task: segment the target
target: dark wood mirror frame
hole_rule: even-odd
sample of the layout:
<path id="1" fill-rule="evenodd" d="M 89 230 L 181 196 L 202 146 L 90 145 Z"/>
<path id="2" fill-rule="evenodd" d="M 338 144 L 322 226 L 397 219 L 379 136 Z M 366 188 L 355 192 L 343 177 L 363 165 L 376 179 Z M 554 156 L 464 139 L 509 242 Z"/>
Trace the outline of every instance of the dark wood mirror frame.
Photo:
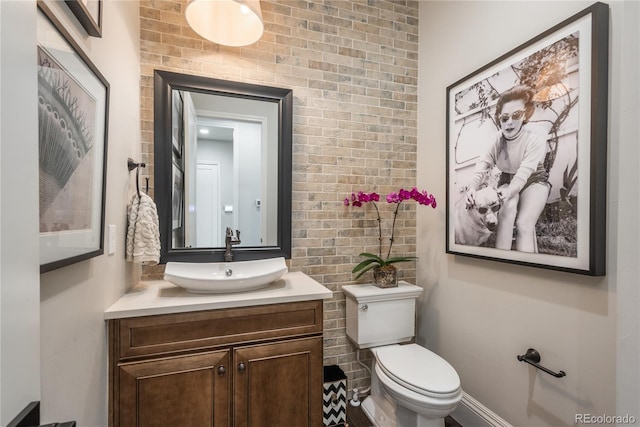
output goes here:
<path id="1" fill-rule="evenodd" d="M 225 248 L 172 248 L 172 119 L 171 90 L 180 90 L 278 103 L 279 128 L 278 133 L 278 238 L 276 246 L 247 247 L 237 246 L 233 248 L 234 260 L 238 261 L 280 257 L 291 258 L 292 162 L 292 125 L 293 99 L 292 90 L 216 79 L 157 70 L 154 74 L 154 193 L 158 211 L 161 246 L 161 264 L 171 261 L 188 262 L 222 262 Z"/>

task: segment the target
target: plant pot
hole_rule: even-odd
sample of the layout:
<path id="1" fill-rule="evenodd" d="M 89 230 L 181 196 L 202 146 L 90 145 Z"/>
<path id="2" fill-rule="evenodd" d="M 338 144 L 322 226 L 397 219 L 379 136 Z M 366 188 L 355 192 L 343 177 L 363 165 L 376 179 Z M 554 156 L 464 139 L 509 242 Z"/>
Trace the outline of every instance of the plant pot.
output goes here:
<path id="1" fill-rule="evenodd" d="M 373 270 L 373 284 L 378 287 L 383 288 L 389 288 L 398 286 L 397 279 L 397 271 L 394 265 L 389 264 L 382 267 L 375 267 Z"/>

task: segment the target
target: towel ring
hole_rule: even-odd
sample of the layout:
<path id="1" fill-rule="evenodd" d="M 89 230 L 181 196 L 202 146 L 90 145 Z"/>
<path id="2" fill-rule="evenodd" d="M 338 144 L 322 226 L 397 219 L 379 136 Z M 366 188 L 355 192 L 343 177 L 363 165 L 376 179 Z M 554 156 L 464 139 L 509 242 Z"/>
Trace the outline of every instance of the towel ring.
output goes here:
<path id="1" fill-rule="evenodd" d="M 128 170 L 131 171 L 136 168 L 136 188 L 139 199 L 141 196 L 139 185 L 139 174 L 140 168 L 142 168 L 146 167 L 146 164 L 142 162 L 139 163 L 130 158 L 129 157 L 127 162 L 128 168 Z M 147 193 L 148 191 L 148 179 L 147 181 Z"/>

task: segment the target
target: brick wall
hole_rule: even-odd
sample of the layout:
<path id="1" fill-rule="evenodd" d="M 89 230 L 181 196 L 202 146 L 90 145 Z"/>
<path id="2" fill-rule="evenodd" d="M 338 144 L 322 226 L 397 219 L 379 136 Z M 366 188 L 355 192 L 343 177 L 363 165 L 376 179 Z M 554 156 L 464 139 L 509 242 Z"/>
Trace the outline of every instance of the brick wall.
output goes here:
<path id="1" fill-rule="evenodd" d="M 369 385 L 368 373 L 357 364 L 355 350 L 345 336 L 345 304 L 341 286 L 354 283 L 351 271 L 361 251 L 378 252 L 378 233 L 375 212 L 370 206 L 358 209 L 343 206 L 343 198 L 359 190 L 386 193 L 414 186 L 416 180 L 418 37 L 418 1 L 393 0 L 343 1 L 261 0 L 265 34 L 255 45 L 239 48 L 223 47 L 202 39 L 190 29 L 184 17 L 185 0 L 144 0 L 140 2 L 142 159 L 149 167 L 151 196 L 153 188 L 153 71 L 159 69 L 250 83 L 292 88 L 294 97 L 292 251 L 290 270 L 304 272 L 334 292 L 334 298 L 325 301 L 324 364 L 338 364 L 348 375 L 350 388 Z M 393 251 L 393 255 L 413 255 L 415 251 L 415 203 L 401 205 Z M 383 219 L 383 237 L 390 237 L 393 205 L 379 204 Z M 415 277 L 415 263 L 399 263 L 399 277 L 412 282 Z M 142 278 L 156 278 L 161 270 L 147 269 Z M 366 351 L 362 359 L 368 361 L 371 357 Z M 358 282 L 365 283 L 371 277 L 365 276 Z"/>

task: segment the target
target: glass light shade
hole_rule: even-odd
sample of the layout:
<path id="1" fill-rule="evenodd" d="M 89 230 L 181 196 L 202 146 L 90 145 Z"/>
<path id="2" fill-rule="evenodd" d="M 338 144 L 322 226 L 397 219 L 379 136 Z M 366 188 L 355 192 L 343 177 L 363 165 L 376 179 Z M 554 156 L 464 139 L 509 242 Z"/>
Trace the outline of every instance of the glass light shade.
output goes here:
<path id="1" fill-rule="evenodd" d="M 249 45 L 259 40 L 264 31 L 264 27 L 259 0 L 189 0 L 186 9 L 186 19 L 193 30 L 204 38 L 221 45 L 232 46 L 236 47 Z"/>

